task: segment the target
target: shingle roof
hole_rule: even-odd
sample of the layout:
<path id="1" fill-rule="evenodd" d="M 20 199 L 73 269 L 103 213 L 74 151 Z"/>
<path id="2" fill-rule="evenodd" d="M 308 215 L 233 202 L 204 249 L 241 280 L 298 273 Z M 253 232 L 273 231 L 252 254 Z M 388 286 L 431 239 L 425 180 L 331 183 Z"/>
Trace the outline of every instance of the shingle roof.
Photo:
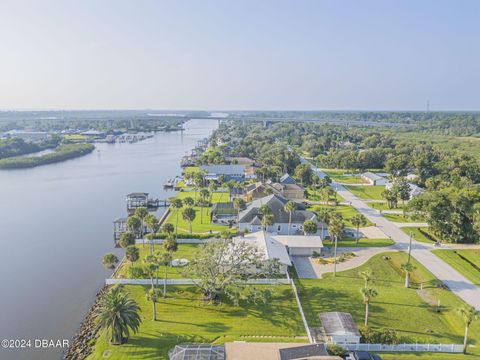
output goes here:
<path id="1" fill-rule="evenodd" d="M 323 327 L 327 336 L 361 336 L 357 326 L 352 317 L 350 313 L 336 312 L 328 312 L 326 313 L 321 313 L 320 318 Z"/>
<path id="2" fill-rule="evenodd" d="M 280 360 L 286 360 L 303 359 L 314 356 L 324 356 L 328 355 L 328 353 L 325 344 L 317 343 L 319 344 L 314 344 L 295 347 L 292 347 L 280 349 L 279 348 Z"/>
<path id="3" fill-rule="evenodd" d="M 379 180 L 383 179 L 383 177 L 376 174 L 372 172 L 366 172 L 362 174 L 362 176 L 372 180 L 373 181 Z"/>
<path id="4" fill-rule="evenodd" d="M 273 194 L 253 201 L 247 206 L 247 208 L 240 213 L 239 220 L 240 223 L 249 223 L 257 216 L 261 219 L 260 207 L 263 205 L 267 205 L 270 209 L 274 218 L 274 223 L 289 223 L 289 213 L 284 210 L 284 207 L 288 200 L 276 194 Z M 315 213 L 305 210 L 297 210 L 291 214 L 293 215 L 291 219 L 292 223 L 302 223 L 306 220 L 311 220 L 316 218 Z"/>
<path id="5" fill-rule="evenodd" d="M 294 184 L 296 183 L 295 179 L 288 174 L 284 174 L 280 179 L 279 182 L 282 183 Z"/>
<path id="6" fill-rule="evenodd" d="M 258 249 L 262 251 L 265 260 L 278 259 L 280 263 L 290 266 L 292 265 L 286 246 L 277 240 L 268 233 L 261 231 L 251 233 L 247 234 L 241 237 L 236 237 L 235 240 L 238 241 L 244 241 L 248 242 L 255 243 Z"/>

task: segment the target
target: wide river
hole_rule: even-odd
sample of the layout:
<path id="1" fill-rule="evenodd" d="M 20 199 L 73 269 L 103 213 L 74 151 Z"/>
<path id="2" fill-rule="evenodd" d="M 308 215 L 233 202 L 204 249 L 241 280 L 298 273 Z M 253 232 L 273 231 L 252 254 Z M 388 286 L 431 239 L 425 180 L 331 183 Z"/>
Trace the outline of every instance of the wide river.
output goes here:
<path id="1" fill-rule="evenodd" d="M 185 132 L 159 133 L 150 139 L 132 144 L 97 144 L 94 152 L 83 157 L 60 163 L 29 169 L 0 171 L 0 275 L 2 280 L 0 286 L 0 339 L 71 339 L 109 273 L 101 264 L 102 255 L 113 250 L 112 222 L 115 218 L 126 215 L 125 194 L 132 192 L 148 192 L 159 198 L 166 198 L 174 194 L 163 189 L 164 180 L 180 174 L 180 158 L 196 146 L 197 141 L 208 136 L 217 126 L 217 120 L 191 120 L 185 124 Z M 60 358 L 62 350 L 46 350 L 38 349 L 6 350 L 0 347 L 0 359 L 14 359 L 51 360 Z"/>

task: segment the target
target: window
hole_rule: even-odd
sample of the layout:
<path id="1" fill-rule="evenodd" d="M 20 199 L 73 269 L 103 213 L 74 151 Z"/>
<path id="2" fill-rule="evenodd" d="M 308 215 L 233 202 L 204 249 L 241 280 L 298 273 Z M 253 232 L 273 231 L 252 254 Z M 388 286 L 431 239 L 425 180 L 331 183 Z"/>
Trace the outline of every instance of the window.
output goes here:
<path id="1" fill-rule="evenodd" d="M 281 225 L 278 225 L 277 227 L 277 231 L 281 231 Z"/>

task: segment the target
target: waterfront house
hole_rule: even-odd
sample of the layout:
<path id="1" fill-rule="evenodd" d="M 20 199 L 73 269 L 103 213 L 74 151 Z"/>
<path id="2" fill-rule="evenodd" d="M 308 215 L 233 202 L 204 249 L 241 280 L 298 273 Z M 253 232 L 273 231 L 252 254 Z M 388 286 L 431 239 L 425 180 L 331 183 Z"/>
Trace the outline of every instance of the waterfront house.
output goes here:
<path id="1" fill-rule="evenodd" d="M 260 210 L 263 204 L 267 206 L 273 216 L 273 225 L 267 226 L 267 232 L 285 235 L 289 234 L 303 234 L 303 223 L 307 220 L 311 220 L 318 223 L 315 213 L 304 209 L 303 204 L 297 204 L 297 209 L 292 213 L 291 217 L 290 230 L 289 229 L 290 214 L 283 208 L 288 201 L 289 200 L 277 194 L 273 194 L 253 201 L 247 205 L 246 209 L 240 212 L 239 219 L 239 230 L 253 232 L 262 230 L 261 220 L 263 216 Z"/>
<path id="2" fill-rule="evenodd" d="M 114 239 L 115 243 L 119 240 L 121 235 L 127 230 L 127 218 L 123 217 L 122 217 L 114 220 L 114 229 L 113 233 L 114 235 Z"/>
<path id="3" fill-rule="evenodd" d="M 328 343 L 339 344 L 356 344 L 360 343 L 361 335 L 355 322 L 351 314 L 342 312 L 326 312 L 319 315 L 322 325 L 323 335 Z"/>
<path id="4" fill-rule="evenodd" d="M 217 181 L 222 175 L 226 181 L 234 180 L 235 181 L 241 181 L 245 180 L 245 176 L 246 167 L 243 165 L 238 165 L 221 164 L 217 165 L 201 165 L 200 169 L 206 173 L 205 180 L 212 180 Z"/>
<path id="5" fill-rule="evenodd" d="M 361 175 L 362 180 L 371 185 L 382 185 L 382 186 L 386 185 L 388 181 L 387 180 L 386 178 L 380 175 L 376 174 L 372 172 L 366 172 L 362 174 Z"/>
<path id="6" fill-rule="evenodd" d="M 276 257 L 282 262 L 282 254 L 288 254 L 288 256 L 311 256 L 315 253 L 321 253 L 323 249 L 323 242 L 319 235 L 279 235 L 265 232 L 263 230 L 245 234 L 236 238 L 234 238 L 262 245 L 258 246 L 264 250 L 269 258 Z M 288 261 L 283 263 L 288 265 Z"/>
<path id="7" fill-rule="evenodd" d="M 314 344 L 290 343 L 284 343 L 280 342 L 276 343 L 235 341 L 236 342 L 229 342 L 225 344 L 225 359 L 230 360 L 250 360 L 254 359 L 269 360 L 305 360 L 309 359 L 314 360 L 342 360 L 341 357 L 329 355 L 325 344 L 318 343 Z"/>
<path id="8" fill-rule="evenodd" d="M 127 203 L 127 209 L 133 209 L 139 207 L 148 207 L 148 193 L 140 192 L 135 192 L 127 195 L 126 199 Z"/>

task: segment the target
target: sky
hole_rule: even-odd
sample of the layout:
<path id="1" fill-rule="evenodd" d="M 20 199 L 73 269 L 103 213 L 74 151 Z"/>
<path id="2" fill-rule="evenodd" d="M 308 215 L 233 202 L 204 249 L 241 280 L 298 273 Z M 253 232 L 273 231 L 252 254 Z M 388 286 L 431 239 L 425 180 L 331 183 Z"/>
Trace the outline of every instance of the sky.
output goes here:
<path id="1" fill-rule="evenodd" d="M 153 0 L 58 0 L 0 0 L 0 109 L 137 109 L 232 110 L 425 110 L 428 99 L 432 110 L 480 110 L 480 1 L 371 0 L 290 0 L 223 0 Z"/>

